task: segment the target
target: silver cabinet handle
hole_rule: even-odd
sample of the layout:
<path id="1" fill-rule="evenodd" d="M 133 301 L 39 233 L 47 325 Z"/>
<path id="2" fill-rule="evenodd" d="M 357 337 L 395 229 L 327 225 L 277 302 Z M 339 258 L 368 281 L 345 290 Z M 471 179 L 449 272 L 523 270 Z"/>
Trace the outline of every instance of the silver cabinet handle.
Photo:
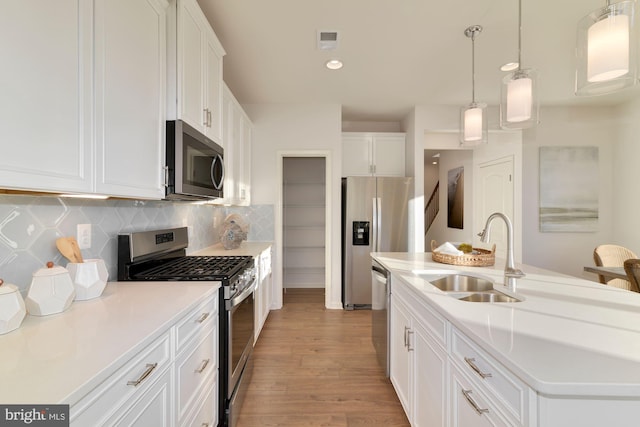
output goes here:
<path id="1" fill-rule="evenodd" d="M 210 313 L 208 312 L 204 313 L 195 321 L 198 323 L 202 323 L 209 317 Z"/>
<path id="2" fill-rule="evenodd" d="M 205 369 L 209 363 L 210 359 L 206 359 L 202 361 L 200 368 L 195 370 L 196 373 L 202 373 Z"/>
<path id="3" fill-rule="evenodd" d="M 133 381 L 129 381 L 128 380 L 127 385 L 137 386 L 148 377 L 157 366 L 157 363 L 149 364 L 146 365 L 146 369 L 138 379 Z"/>
<path id="4" fill-rule="evenodd" d="M 486 373 L 482 372 L 480 368 L 475 364 L 475 359 L 473 358 L 464 357 L 465 362 L 482 378 L 487 378 L 492 377 L 492 373 Z"/>
<path id="5" fill-rule="evenodd" d="M 204 423 L 203 424 L 202 422 L 201 427 L 209 427 L 210 424 L 206 422 Z"/>
<path id="6" fill-rule="evenodd" d="M 404 329 L 404 346 L 407 347 L 408 347 L 408 333 L 410 329 L 409 327 L 405 326 Z"/>
<path id="7" fill-rule="evenodd" d="M 471 396 L 472 390 L 466 390 L 462 389 L 462 393 L 466 399 L 476 412 L 480 415 L 484 413 L 488 413 L 489 409 L 484 408 L 480 408 L 477 404 L 472 398 Z"/>
<path id="8" fill-rule="evenodd" d="M 208 126 L 211 127 L 212 127 L 212 114 L 211 110 L 207 109 L 208 119 Z"/>
<path id="9" fill-rule="evenodd" d="M 407 350 L 410 351 L 414 351 L 414 349 L 415 348 L 411 347 L 411 335 L 414 334 L 414 331 L 409 330 L 407 334 Z"/>

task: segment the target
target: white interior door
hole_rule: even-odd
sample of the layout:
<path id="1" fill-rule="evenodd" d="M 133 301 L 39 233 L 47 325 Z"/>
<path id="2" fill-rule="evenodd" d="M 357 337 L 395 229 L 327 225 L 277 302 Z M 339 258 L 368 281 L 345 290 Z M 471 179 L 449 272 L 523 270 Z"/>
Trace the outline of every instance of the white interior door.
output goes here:
<path id="1" fill-rule="evenodd" d="M 477 211 L 474 216 L 476 224 L 475 229 L 478 233 L 483 229 L 487 218 L 494 212 L 500 212 L 506 214 L 513 222 L 514 210 L 514 186 L 513 177 L 514 161 L 513 157 L 506 157 L 477 165 L 478 167 L 477 179 L 478 183 L 478 192 Z M 489 245 L 496 244 L 496 256 L 502 258 L 506 257 L 507 238 L 506 225 L 501 221 L 495 221 L 491 226 L 491 237 Z M 480 245 L 478 236 L 476 242 Z"/>

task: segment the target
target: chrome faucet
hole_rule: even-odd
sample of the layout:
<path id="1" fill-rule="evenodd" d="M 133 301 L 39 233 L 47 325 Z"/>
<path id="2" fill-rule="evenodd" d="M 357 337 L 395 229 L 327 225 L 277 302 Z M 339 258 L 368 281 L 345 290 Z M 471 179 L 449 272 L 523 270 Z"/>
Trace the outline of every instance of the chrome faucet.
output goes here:
<path id="1" fill-rule="evenodd" d="M 516 292 L 516 279 L 526 276 L 521 270 L 515 268 L 513 252 L 513 228 L 510 219 L 502 213 L 497 212 L 490 215 L 487 220 L 484 229 L 478 235 L 483 243 L 488 243 L 490 236 L 490 226 L 493 219 L 498 217 L 503 219 L 507 227 L 507 255 L 506 264 L 504 272 L 504 285 L 511 291 Z"/>

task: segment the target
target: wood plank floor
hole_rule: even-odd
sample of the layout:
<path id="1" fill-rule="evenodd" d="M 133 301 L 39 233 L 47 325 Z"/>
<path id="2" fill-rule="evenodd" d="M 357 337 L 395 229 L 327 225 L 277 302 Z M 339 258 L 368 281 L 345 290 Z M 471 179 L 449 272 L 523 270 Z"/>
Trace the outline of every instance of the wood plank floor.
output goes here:
<path id="1" fill-rule="evenodd" d="M 380 426 L 389 427 L 410 426 L 391 384 L 377 363 L 371 339 L 371 312 L 367 310 L 357 311 L 329 310 L 324 308 L 324 289 L 288 289 L 284 296 L 283 309 L 271 311 L 254 350 L 254 372 L 238 421 L 238 427 L 286 426 L 295 427 L 317 426 L 338 427 Z"/>

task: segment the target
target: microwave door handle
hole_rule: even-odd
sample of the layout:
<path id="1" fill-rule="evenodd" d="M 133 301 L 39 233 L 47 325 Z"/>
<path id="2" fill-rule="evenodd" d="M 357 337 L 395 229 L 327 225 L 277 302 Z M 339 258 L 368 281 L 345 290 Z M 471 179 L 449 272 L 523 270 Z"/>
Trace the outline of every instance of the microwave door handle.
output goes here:
<path id="1" fill-rule="evenodd" d="M 212 183 L 213 183 L 214 187 L 216 190 L 220 190 L 222 188 L 224 181 L 224 166 L 222 157 L 218 154 L 217 153 L 211 164 L 210 174 Z M 219 160 L 220 164 L 220 167 L 222 171 L 221 175 L 220 180 L 219 182 L 216 182 L 215 178 L 215 174 L 214 172 L 216 164 Z"/>

